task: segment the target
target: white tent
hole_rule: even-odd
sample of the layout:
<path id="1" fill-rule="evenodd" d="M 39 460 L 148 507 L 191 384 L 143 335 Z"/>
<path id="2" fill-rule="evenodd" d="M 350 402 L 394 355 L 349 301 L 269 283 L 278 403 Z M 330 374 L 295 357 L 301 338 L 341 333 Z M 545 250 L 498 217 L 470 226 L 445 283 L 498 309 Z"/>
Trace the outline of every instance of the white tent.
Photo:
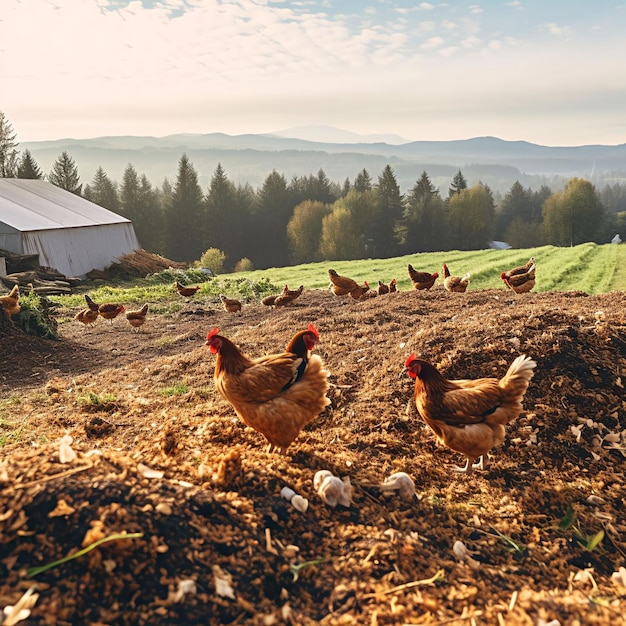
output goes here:
<path id="1" fill-rule="evenodd" d="M 83 277 L 92 269 L 103 269 L 120 257 L 140 248 L 132 223 L 127 219 L 74 194 L 42 180 L 0 178 L 0 249 L 19 254 L 38 254 L 40 265 L 53 268 L 69 277 Z"/>

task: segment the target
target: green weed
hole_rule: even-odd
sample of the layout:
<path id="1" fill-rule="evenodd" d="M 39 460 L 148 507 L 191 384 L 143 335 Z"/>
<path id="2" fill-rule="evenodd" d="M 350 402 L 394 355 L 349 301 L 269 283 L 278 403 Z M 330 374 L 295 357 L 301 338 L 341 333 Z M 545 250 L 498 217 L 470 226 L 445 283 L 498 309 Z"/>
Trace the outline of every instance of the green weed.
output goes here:
<path id="1" fill-rule="evenodd" d="M 557 526 L 559 530 L 567 531 L 571 530 L 579 545 L 586 551 L 590 552 L 597 548 L 603 541 L 606 532 L 602 529 L 594 534 L 588 534 L 583 530 L 574 510 L 571 504 L 570 504 L 563 518 L 559 521 Z"/>
<path id="2" fill-rule="evenodd" d="M 189 389 L 187 385 L 183 383 L 178 383 L 170 387 L 164 389 L 159 392 L 162 395 L 167 397 L 172 396 L 178 396 L 183 395 L 189 391 Z"/>

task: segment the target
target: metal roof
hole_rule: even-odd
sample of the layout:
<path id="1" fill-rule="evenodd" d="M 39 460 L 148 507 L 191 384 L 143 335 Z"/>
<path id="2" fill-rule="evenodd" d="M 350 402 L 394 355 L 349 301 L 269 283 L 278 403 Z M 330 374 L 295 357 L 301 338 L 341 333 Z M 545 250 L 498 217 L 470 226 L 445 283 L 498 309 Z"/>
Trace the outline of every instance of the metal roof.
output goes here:
<path id="1" fill-rule="evenodd" d="M 0 221 L 21 232 L 113 224 L 128 223 L 129 220 L 83 198 L 43 180 L 0 178 Z"/>

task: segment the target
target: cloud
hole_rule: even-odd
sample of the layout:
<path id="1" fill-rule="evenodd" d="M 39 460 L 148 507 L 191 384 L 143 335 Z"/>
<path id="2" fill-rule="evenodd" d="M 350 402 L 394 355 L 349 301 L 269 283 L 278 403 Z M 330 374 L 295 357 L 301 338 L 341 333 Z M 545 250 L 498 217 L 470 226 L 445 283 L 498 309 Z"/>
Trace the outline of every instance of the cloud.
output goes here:
<path id="1" fill-rule="evenodd" d="M 540 25 L 540 29 L 544 30 L 553 35 L 558 36 L 562 36 L 567 35 L 571 33 L 571 28 L 568 26 L 561 26 L 554 23 L 544 24 Z"/>
<path id="2" fill-rule="evenodd" d="M 489 118 L 505 120 L 508 112 L 537 108 L 571 110 L 571 98 L 580 99 L 580 75 L 586 76 L 585 91 L 604 94 L 626 70 L 618 13 L 604 14 L 595 9 L 586 26 L 569 14 L 569 26 L 542 10 L 536 15 L 524 6 L 524 20 L 512 20 L 512 8 L 523 8 L 518 1 L 483 11 L 480 5 L 460 6 L 423 2 L 406 11 L 394 0 L 373 4 L 370 14 L 350 13 L 353 3 L 341 3 L 341 13 L 332 11 L 335 3 L 312 0 L 297 2 L 233 0 L 159 0 L 149 4 L 144 0 L 38 0 L 35 14 L 29 1 L 3 0 L 3 31 L 0 54 L 3 77 L 2 109 L 21 135 L 96 136 L 103 134 L 167 134 L 171 132 L 265 132 L 298 124 L 362 125 L 367 132 L 394 132 L 407 137 L 425 111 L 435 119 L 456 108 L 461 129 L 477 128 L 466 114 L 469 108 L 487 130 Z M 605 106 L 612 106 L 616 93 L 611 91 Z M 561 125 L 557 112 L 550 120 Z M 521 123 L 512 122 L 517 133 Z"/>

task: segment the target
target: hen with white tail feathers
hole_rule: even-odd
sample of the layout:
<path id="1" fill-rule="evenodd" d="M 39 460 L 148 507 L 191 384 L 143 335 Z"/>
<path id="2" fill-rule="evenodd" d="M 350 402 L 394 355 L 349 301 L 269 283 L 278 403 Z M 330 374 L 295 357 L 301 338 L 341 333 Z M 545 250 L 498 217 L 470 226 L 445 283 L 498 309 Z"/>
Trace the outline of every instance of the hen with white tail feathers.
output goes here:
<path id="1" fill-rule="evenodd" d="M 484 378 L 468 380 L 448 380 L 431 364 L 418 358 L 413 354 L 405 361 L 405 368 L 409 376 L 415 380 L 414 402 L 422 418 L 444 445 L 466 456 L 467 461 L 465 467 L 457 469 L 468 474 L 472 472 L 475 461 L 479 460 L 478 466 L 482 468 L 484 457 L 490 449 L 504 441 L 505 425 L 516 419 L 523 410 L 522 402 L 537 363 L 523 354 L 515 359 L 502 379 Z"/>

